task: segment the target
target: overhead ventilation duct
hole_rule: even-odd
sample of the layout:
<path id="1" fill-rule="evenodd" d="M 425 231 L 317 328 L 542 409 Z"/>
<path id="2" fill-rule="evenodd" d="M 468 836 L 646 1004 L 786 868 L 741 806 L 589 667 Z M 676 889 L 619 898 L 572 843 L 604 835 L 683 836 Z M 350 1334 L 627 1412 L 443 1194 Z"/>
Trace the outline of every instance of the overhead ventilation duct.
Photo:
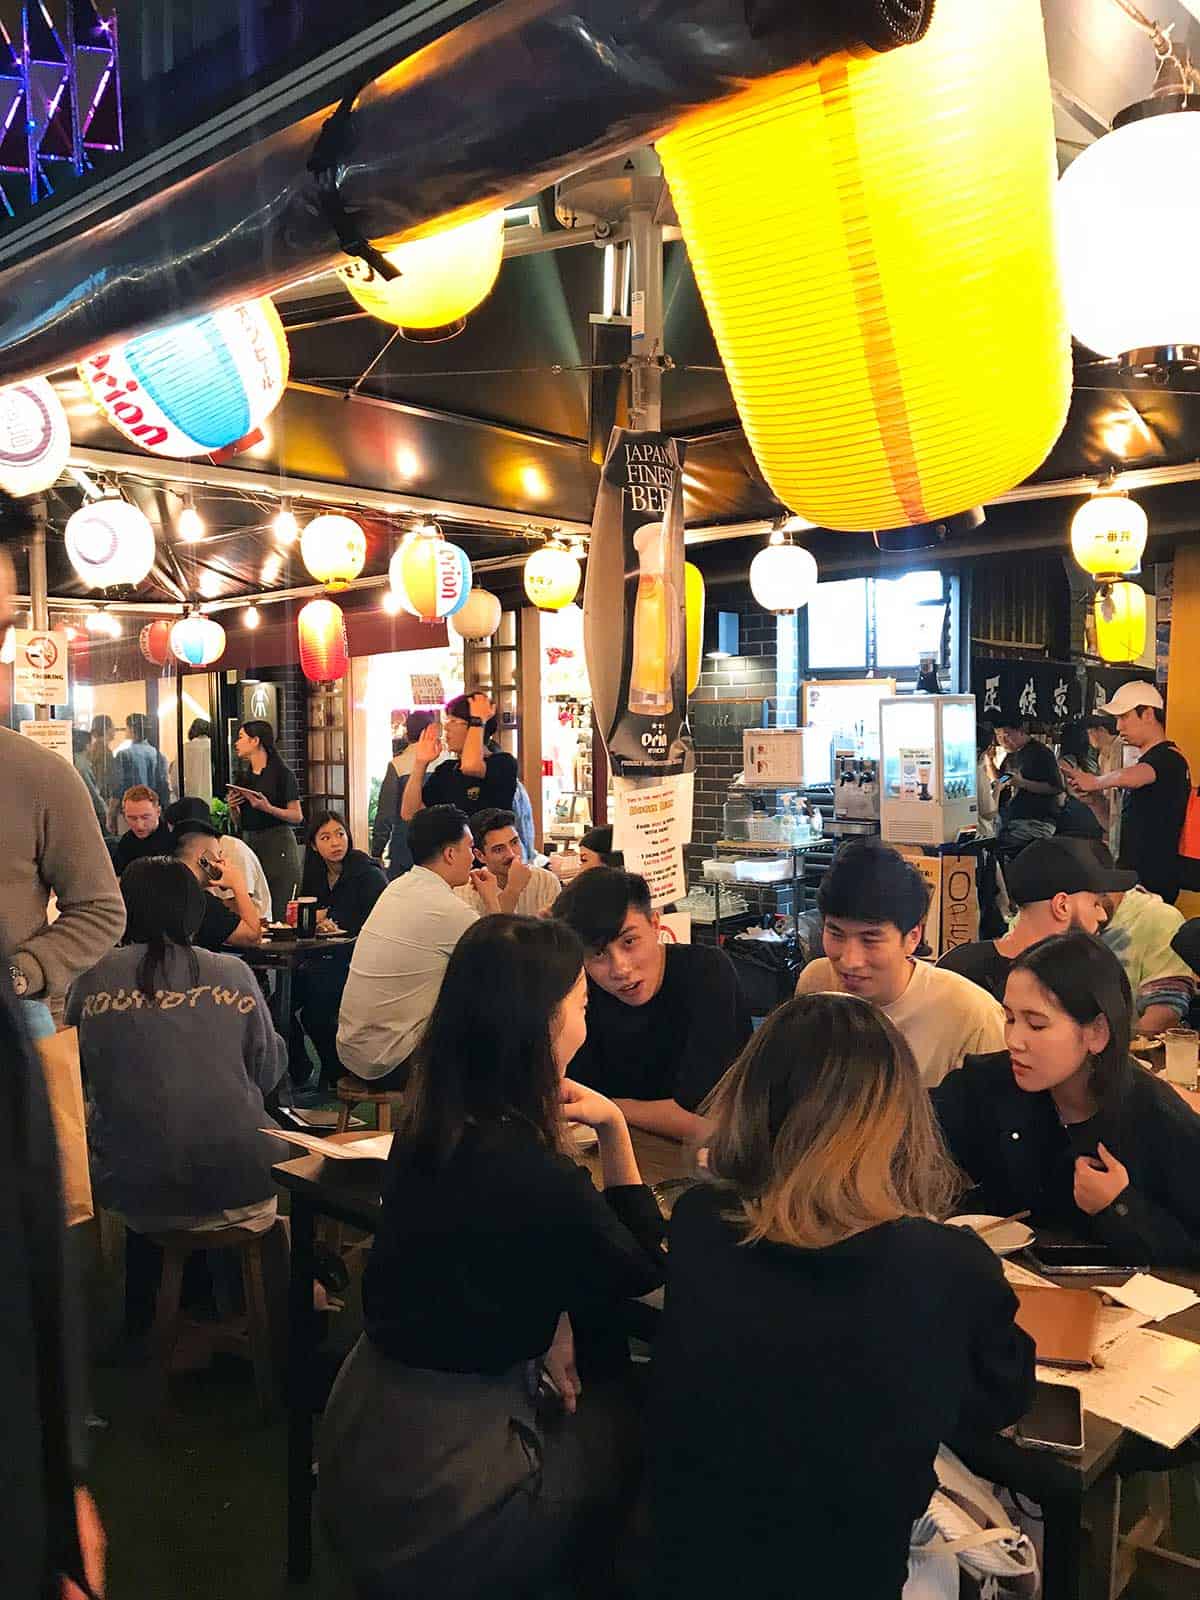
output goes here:
<path id="1" fill-rule="evenodd" d="M 254 298 L 363 254 L 437 225 L 460 220 L 529 195 L 585 165 L 655 139 L 686 111 L 733 94 L 750 81 L 857 44 L 881 51 L 918 40 L 927 29 L 935 0 L 504 0 L 363 86 L 334 112 L 310 116 L 0 275 L 0 378 L 7 382 L 62 368 L 125 337 L 221 303 Z"/>

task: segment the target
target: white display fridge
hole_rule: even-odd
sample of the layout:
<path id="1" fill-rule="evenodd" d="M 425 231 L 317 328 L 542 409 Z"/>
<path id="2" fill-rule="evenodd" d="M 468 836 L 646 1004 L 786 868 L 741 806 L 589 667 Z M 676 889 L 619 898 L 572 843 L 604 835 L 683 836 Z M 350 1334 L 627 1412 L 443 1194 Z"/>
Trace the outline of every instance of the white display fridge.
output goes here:
<path id="1" fill-rule="evenodd" d="M 954 842 L 964 831 L 977 828 L 976 747 L 976 703 L 973 695 L 911 695 L 880 700 L 881 800 L 881 835 L 887 842 L 932 845 Z"/>

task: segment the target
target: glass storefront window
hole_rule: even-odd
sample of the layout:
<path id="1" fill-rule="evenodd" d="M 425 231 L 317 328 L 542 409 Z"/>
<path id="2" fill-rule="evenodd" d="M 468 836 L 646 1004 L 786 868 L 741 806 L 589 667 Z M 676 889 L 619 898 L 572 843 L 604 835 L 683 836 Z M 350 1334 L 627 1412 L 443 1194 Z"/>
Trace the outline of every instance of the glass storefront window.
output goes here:
<path id="1" fill-rule="evenodd" d="M 868 666 L 868 587 L 866 578 L 819 583 L 815 595 L 807 607 L 808 639 L 808 666 L 810 671 L 864 669 Z"/>

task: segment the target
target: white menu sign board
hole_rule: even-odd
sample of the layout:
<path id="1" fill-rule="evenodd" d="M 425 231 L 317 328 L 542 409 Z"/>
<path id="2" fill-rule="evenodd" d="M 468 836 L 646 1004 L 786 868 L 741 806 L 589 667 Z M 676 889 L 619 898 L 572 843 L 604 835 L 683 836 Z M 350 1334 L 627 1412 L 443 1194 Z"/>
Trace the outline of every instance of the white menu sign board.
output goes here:
<path id="1" fill-rule="evenodd" d="M 69 762 L 73 762 L 73 746 L 72 742 L 73 724 L 65 720 L 38 721 L 26 720 L 20 724 L 20 730 L 23 735 L 32 739 L 44 748 L 54 751 Z"/>
<path id="2" fill-rule="evenodd" d="M 19 705 L 64 705 L 69 703 L 68 672 L 68 639 L 64 632 L 44 630 L 14 629 L 15 643 L 13 699 Z"/>
<path id="3" fill-rule="evenodd" d="M 694 773 L 669 776 L 657 782 L 614 777 L 613 848 L 623 853 L 625 870 L 644 876 L 650 889 L 652 904 L 658 908 L 684 896 L 687 889 L 683 847 L 691 838 Z"/>

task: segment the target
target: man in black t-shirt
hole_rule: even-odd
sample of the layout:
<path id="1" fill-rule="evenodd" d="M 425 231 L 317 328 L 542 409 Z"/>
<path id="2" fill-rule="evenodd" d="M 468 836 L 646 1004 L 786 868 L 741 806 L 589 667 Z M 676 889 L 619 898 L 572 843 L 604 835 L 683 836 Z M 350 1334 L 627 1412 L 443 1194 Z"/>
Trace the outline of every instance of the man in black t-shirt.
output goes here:
<path id="1" fill-rule="evenodd" d="M 1105 846 L 1099 846 L 1108 864 L 1086 840 L 1060 837 L 1028 844 L 1004 870 L 1010 902 L 1020 910 L 1009 932 L 1000 939 L 965 943 L 946 953 L 937 965 L 969 979 L 1002 1003 L 1008 975 L 1018 955 L 1042 940 L 1077 928 L 1096 936 L 1108 921 L 1104 896 L 1124 894 L 1135 886 L 1135 874 L 1113 868 Z"/>
<path id="2" fill-rule="evenodd" d="M 587 1040 L 570 1065 L 571 1076 L 615 1100 L 631 1126 L 682 1140 L 701 1136 L 705 1124 L 695 1111 L 752 1035 L 751 1019 L 731 961 L 718 949 L 691 945 L 664 945 L 644 878 L 607 867 L 581 873 L 558 899 L 553 913 L 573 928 L 584 944 L 588 986 Z"/>
<path id="3" fill-rule="evenodd" d="M 1152 684 L 1136 681 L 1124 684 L 1102 710 L 1116 718 L 1117 731 L 1124 743 L 1139 752 L 1135 763 L 1098 776 L 1071 768 L 1067 778 L 1073 790 L 1084 793 L 1115 789 L 1125 791 L 1121 825 L 1120 865 L 1136 872 L 1139 884 L 1173 905 L 1181 889 L 1178 845 L 1191 789 L 1189 768 L 1180 750 L 1166 737 L 1164 703 L 1160 691 Z"/>
<path id="4" fill-rule="evenodd" d="M 248 891 L 245 879 L 239 870 L 224 859 L 214 845 L 219 836 L 210 824 L 192 817 L 183 817 L 175 827 L 175 856 L 188 866 L 206 890 L 203 920 L 192 941 L 200 948 L 217 951 L 227 946 L 242 947 L 260 944 L 262 936 L 262 921 Z M 209 891 L 215 887 L 230 890 L 234 898 L 229 905 Z"/>
<path id="5" fill-rule="evenodd" d="M 1032 726 L 1028 719 L 997 726 L 997 739 L 1007 753 L 1000 770 L 1002 807 L 998 839 L 1001 848 L 1020 848 L 1035 840 L 1053 837 L 1056 830 L 1065 789 L 1063 778 L 1052 750 L 1032 736 Z"/>
<path id="6" fill-rule="evenodd" d="M 435 805 L 452 805 L 470 815 L 485 809 L 513 810 L 519 769 L 513 756 L 505 751 L 488 752 L 486 740 L 495 727 L 494 708 L 486 693 L 477 692 L 452 698 L 445 707 L 444 728 L 446 749 L 457 759 L 445 762 L 426 775 L 441 749 L 441 733 L 436 722 L 425 728 L 415 746 L 413 768 L 402 797 L 401 816 L 406 823 L 423 808 Z"/>

